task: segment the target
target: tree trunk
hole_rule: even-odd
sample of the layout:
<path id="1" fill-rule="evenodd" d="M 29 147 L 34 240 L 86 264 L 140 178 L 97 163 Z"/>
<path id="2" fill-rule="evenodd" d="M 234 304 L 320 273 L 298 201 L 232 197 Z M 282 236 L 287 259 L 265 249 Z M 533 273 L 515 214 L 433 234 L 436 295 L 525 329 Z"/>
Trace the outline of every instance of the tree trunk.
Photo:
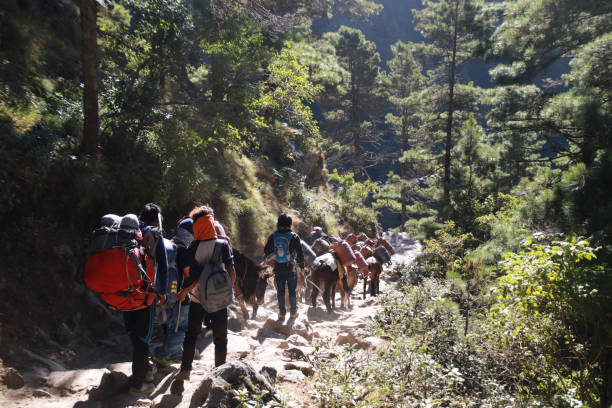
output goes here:
<path id="1" fill-rule="evenodd" d="M 359 97 L 357 87 L 352 74 L 351 77 L 351 126 L 353 139 L 354 157 L 354 169 L 356 178 L 358 182 L 363 182 L 363 177 L 362 162 L 360 140 L 359 104 Z"/>
<path id="2" fill-rule="evenodd" d="M 82 67 L 84 88 L 83 93 L 83 113 L 84 117 L 83 136 L 81 148 L 84 153 L 92 154 L 96 152 L 99 146 L 99 124 L 98 109 L 97 86 L 97 4 L 96 0 L 81 0 L 80 4 L 82 39 Z"/>
<path id="3" fill-rule="evenodd" d="M 454 91 L 455 79 L 456 63 L 458 19 L 458 15 L 459 1 L 457 0 L 455 4 L 454 27 L 452 57 L 450 65 L 449 82 L 449 89 L 448 114 L 446 128 L 444 167 L 444 181 L 443 186 L 442 215 L 443 219 L 448 219 L 450 207 L 450 193 L 451 161 L 452 139 L 453 113 L 454 109 Z"/>
<path id="4" fill-rule="evenodd" d="M 407 178 L 407 163 L 401 161 L 400 168 L 400 178 L 401 210 L 401 222 L 400 231 L 405 231 L 405 224 L 407 220 L 406 211 L 406 189 L 404 184 Z M 403 107 L 402 112 L 401 137 L 402 141 L 401 158 L 404 154 L 408 149 L 407 120 L 407 110 Z"/>

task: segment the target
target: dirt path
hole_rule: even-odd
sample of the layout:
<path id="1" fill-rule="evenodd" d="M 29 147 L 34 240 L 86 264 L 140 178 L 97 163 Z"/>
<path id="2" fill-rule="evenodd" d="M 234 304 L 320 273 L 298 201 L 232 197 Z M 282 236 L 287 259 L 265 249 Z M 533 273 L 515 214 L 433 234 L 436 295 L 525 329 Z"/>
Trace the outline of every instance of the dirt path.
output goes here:
<path id="1" fill-rule="evenodd" d="M 359 347 L 375 349 L 385 343 L 382 339 L 371 336 L 367 331 L 368 323 L 379 307 L 378 299 L 369 296 L 363 301 L 363 282 L 359 281 L 351 296 L 351 309 L 337 309 L 331 314 L 326 313 L 320 297 L 316 309 L 300 302 L 298 319 L 281 324 L 277 322 L 277 303 L 274 291 L 268 288 L 264 305 L 259 308 L 258 318 L 244 322 L 237 306 L 231 306 L 228 343 L 228 361 L 239 360 L 248 361 L 259 371 L 263 368 L 269 372 L 275 372 L 278 388 L 287 406 L 309 406 L 309 385 L 307 378 L 313 374 L 313 368 L 305 360 L 316 351 L 314 346 L 357 343 Z M 141 399 L 125 394 L 107 395 L 103 402 L 89 399 L 103 381 L 106 387 L 113 382 L 124 381 L 131 370 L 130 363 L 122 362 L 108 365 L 108 361 L 129 361 L 129 342 L 125 335 L 115 343 L 95 344 L 89 350 L 94 357 L 84 370 L 52 371 L 41 361 L 40 366 L 23 373 L 26 385 L 18 390 L 4 390 L 0 396 L 0 406 L 26 408 L 57 407 L 117 408 L 135 406 L 154 407 L 189 407 L 192 395 L 214 366 L 211 332 L 206 333 L 199 338 L 200 359 L 195 359 L 190 381 L 186 384 L 182 399 L 170 395 L 169 386 L 178 366 L 171 366 L 158 372 L 155 379 L 157 389 L 150 399 Z M 420 250 L 420 244 L 412 240 L 405 233 L 389 233 L 384 236 L 396 249 L 391 266 L 387 266 L 381 278 L 381 291 L 385 291 L 390 284 L 393 267 L 400 264 L 408 264 Z M 335 304 L 339 306 L 338 295 Z"/>

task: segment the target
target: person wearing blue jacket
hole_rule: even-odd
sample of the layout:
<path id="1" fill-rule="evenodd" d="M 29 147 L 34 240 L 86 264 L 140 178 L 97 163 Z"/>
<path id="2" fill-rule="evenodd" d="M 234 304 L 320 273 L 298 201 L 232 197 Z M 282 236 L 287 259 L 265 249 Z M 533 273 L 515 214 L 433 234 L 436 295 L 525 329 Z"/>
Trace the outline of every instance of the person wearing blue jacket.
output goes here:
<path id="1" fill-rule="evenodd" d="M 289 292 L 290 312 L 290 318 L 293 319 L 297 317 L 297 301 L 296 290 L 298 278 L 298 272 L 296 269 L 296 263 L 300 268 L 304 268 L 304 258 L 300 239 L 298 235 L 291 230 L 292 220 L 288 214 L 283 213 L 278 217 L 277 224 L 277 231 L 270 235 L 264 248 L 264 253 L 266 258 L 274 253 L 274 272 L 277 291 L 277 296 L 279 307 L 279 320 L 284 321 L 286 313 L 285 296 L 285 287 L 287 287 Z"/>

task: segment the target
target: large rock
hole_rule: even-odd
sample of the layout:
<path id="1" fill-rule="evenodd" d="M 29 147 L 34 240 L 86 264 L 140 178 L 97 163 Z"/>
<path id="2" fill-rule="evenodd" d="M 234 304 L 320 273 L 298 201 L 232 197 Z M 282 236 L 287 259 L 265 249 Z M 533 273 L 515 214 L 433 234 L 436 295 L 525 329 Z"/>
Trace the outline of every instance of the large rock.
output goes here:
<path id="1" fill-rule="evenodd" d="M 290 360 L 306 360 L 308 356 L 314 354 L 316 348 L 312 347 L 290 347 L 282 352 L 283 356 Z"/>
<path id="2" fill-rule="evenodd" d="M 26 384 L 22 376 L 16 369 L 12 368 L 5 368 L 2 373 L 2 381 L 8 388 L 13 389 L 17 389 L 21 388 Z"/>
<path id="3" fill-rule="evenodd" d="M 297 346 L 308 346 L 310 345 L 309 341 L 305 339 L 305 338 L 298 334 L 294 334 L 287 338 L 287 342 L 290 344 Z"/>
<path id="4" fill-rule="evenodd" d="M 268 366 L 263 366 L 260 370 L 260 374 L 264 376 L 268 381 L 270 384 L 274 384 L 276 382 L 277 376 L 277 372 L 276 368 Z"/>
<path id="5" fill-rule="evenodd" d="M 117 371 L 108 372 L 106 369 L 107 372 L 103 374 L 97 386 L 93 387 L 89 392 L 89 396 L 91 400 L 103 400 L 120 393 L 127 391 L 129 384 L 129 378 L 125 373 Z"/>
<path id="6" fill-rule="evenodd" d="M 284 366 L 285 370 L 298 370 L 302 372 L 305 376 L 311 376 L 314 374 L 314 370 L 312 366 L 308 363 L 303 361 L 298 361 L 294 362 L 290 362 L 285 364 Z"/>
<path id="7" fill-rule="evenodd" d="M 284 382 L 298 383 L 298 384 L 303 382 L 304 381 L 306 377 L 300 370 L 293 369 L 291 370 L 286 370 L 279 373 L 279 379 Z"/>
<path id="8" fill-rule="evenodd" d="M 259 328 L 255 337 L 255 338 L 261 342 L 262 342 L 263 339 L 281 339 L 283 340 L 288 336 L 286 335 L 267 328 Z"/>
<path id="9" fill-rule="evenodd" d="M 157 396 L 153 401 L 151 408 L 173 408 L 177 406 L 182 401 L 182 397 L 178 395 L 168 394 L 163 394 Z"/>
<path id="10" fill-rule="evenodd" d="M 196 407 L 232 407 L 240 405 L 240 401 L 237 390 L 246 389 L 251 396 L 260 395 L 263 402 L 268 402 L 275 398 L 272 387 L 264 375 L 258 374 L 250 363 L 242 361 L 233 361 L 216 368 L 207 376 L 206 376 L 192 396 L 189 406 Z"/>
<path id="11" fill-rule="evenodd" d="M 309 341 L 311 341 L 313 337 L 313 332 L 312 327 L 308 320 L 306 316 L 300 315 L 297 320 L 293 321 L 289 320 L 286 324 L 270 318 L 265 321 L 264 325 L 264 329 L 265 329 L 288 336 L 292 335 L 297 334 L 303 337 Z"/>

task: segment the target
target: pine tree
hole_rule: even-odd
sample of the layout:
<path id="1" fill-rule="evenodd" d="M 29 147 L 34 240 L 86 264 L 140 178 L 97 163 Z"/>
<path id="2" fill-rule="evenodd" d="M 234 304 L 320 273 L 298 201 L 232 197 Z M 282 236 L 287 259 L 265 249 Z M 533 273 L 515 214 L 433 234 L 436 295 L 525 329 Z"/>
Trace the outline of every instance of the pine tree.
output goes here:
<path id="1" fill-rule="evenodd" d="M 401 140 L 400 159 L 410 149 L 409 140 L 415 138 L 421 117 L 419 113 L 423 112 L 422 93 L 427 85 L 427 78 L 422 74 L 423 69 L 422 65 L 414 56 L 415 44 L 405 44 L 400 41 L 391 46 L 394 57 L 387 63 L 390 69 L 389 76 L 389 99 L 394 107 L 394 113 L 389 113 L 386 118 L 387 122 L 394 128 Z M 402 231 L 407 219 L 408 171 L 409 163 L 403 158 L 400 162 L 400 177 L 399 200 L 401 204 L 401 225 Z"/>
<path id="2" fill-rule="evenodd" d="M 380 57 L 373 42 L 367 40 L 360 30 L 343 26 L 339 30 L 335 39 L 336 54 L 340 64 L 348 74 L 345 80 L 345 89 L 339 97 L 338 103 L 342 110 L 337 118 L 338 122 L 346 124 L 346 129 L 341 132 L 343 137 L 349 135 L 353 151 L 353 168 L 358 181 L 362 181 L 364 172 L 363 165 L 362 134 L 363 128 L 369 125 L 364 122 L 374 110 L 376 106 L 374 102 L 376 97 L 375 91 L 378 85 Z"/>
<path id="3" fill-rule="evenodd" d="M 477 19 L 481 8 L 481 2 L 477 0 L 423 0 L 425 8 L 413 11 L 415 16 L 416 28 L 430 43 L 423 46 L 424 55 L 430 60 L 434 68 L 432 72 L 433 78 L 438 85 L 439 99 L 437 107 L 445 111 L 445 122 L 443 126 L 444 137 L 443 142 L 444 147 L 443 162 L 443 179 L 442 214 L 444 218 L 448 218 L 450 207 L 451 171 L 452 161 L 451 151 L 455 142 L 456 125 L 455 120 L 456 112 L 461 102 L 457 94 L 458 88 L 457 68 L 462 64 L 474 58 L 480 44 L 474 33 L 478 30 L 479 23 Z"/>

